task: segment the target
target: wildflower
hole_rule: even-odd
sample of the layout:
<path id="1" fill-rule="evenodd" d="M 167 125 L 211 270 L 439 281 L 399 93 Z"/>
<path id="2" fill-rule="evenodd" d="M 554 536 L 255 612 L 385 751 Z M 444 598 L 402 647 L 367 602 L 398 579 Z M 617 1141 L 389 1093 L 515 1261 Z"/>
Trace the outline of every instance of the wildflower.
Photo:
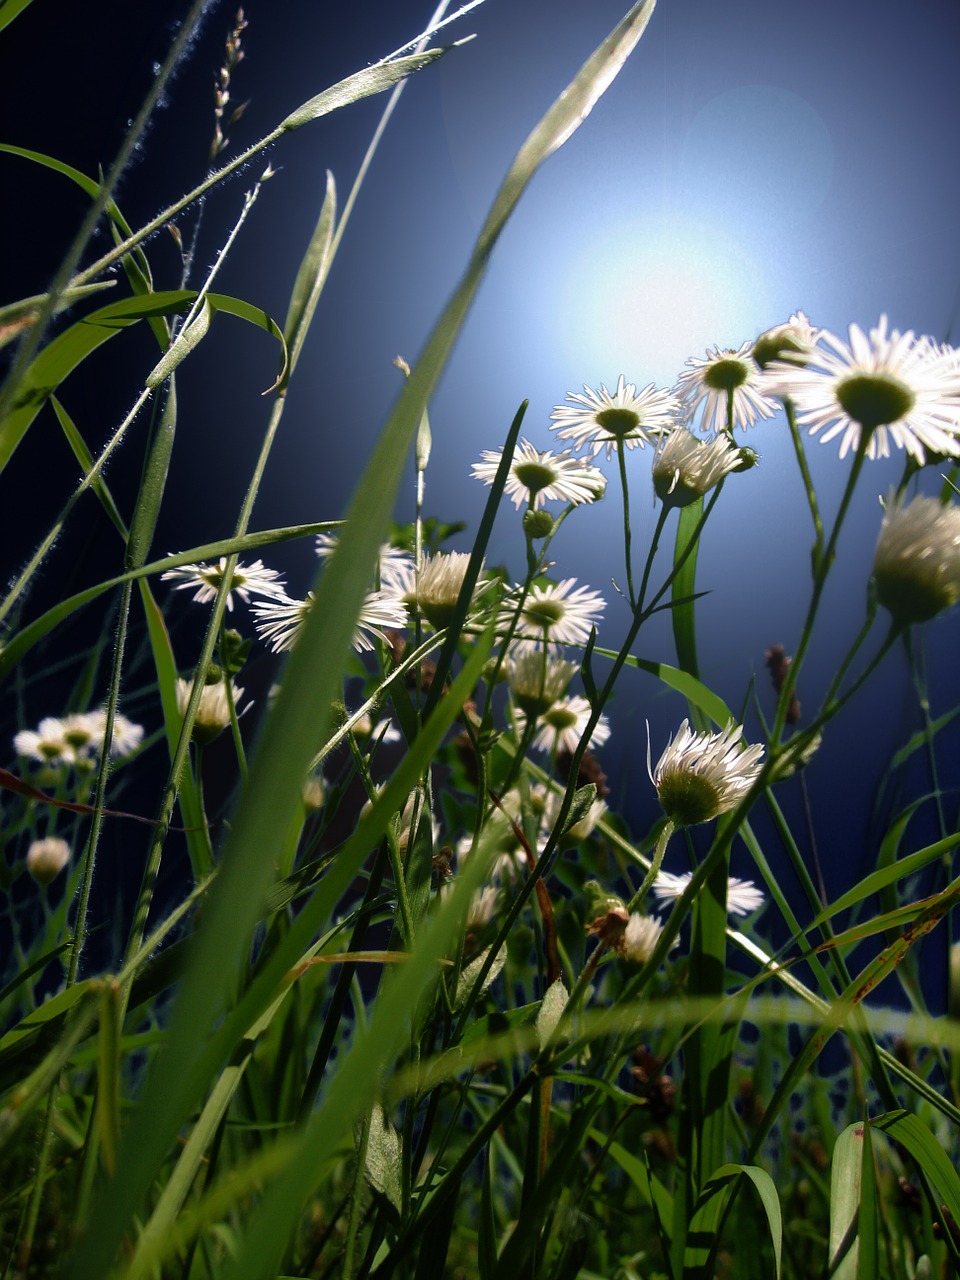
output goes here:
<path id="1" fill-rule="evenodd" d="M 764 905 L 765 899 L 764 894 L 752 882 L 730 877 L 727 888 L 727 910 L 730 915 L 746 915 Z M 661 903 L 681 897 L 687 888 L 692 877 L 692 873 L 677 875 L 661 871 L 657 876 L 653 886 L 653 892 Z"/>
<path id="2" fill-rule="evenodd" d="M 748 790 L 760 772 L 763 747 L 758 744 L 741 750 L 742 726 L 731 724 L 720 733 L 694 733 L 685 718 L 676 735 L 668 744 L 651 776 L 664 812 L 677 826 L 688 826 L 708 821 L 733 808 Z M 650 755 L 648 738 L 648 773 L 650 773 Z"/>
<path id="3" fill-rule="evenodd" d="M 366 713 L 353 723 L 352 732 L 357 737 L 368 737 L 379 745 L 391 744 L 402 740 L 402 735 L 389 718 L 385 718 L 374 723 L 370 714 Z"/>
<path id="4" fill-rule="evenodd" d="M 114 719 L 110 750 L 111 756 L 123 756 L 131 754 L 141 743 L 144 731 L 142 726 L 136 724 L 120 713 L 116 713 Z M 96 751 L 102 751 L 106 728 L 107 713 L 105 708 L 101 708 L 83 717 L 96 741 Z M 74 716 L 67 719 L 72 722 Z"/>
<path id="5" fill-rule="evenodd" d="M 14 747 L 17 754 L 46 764 L 71 763 L 75 757 L 75 749 L 67 742 L 64 720 L 52 717 L 47 717 L 41 721 L 38 730 L 22 730 L 14 736 Z"/>
<path id="6" fill-rule="evenodd" d="M 478 933 L 489 924 L 499 908 L 503 892 L 493 884 L 473 892 L 468 910 L 466 925 L 468 931 Z"/>
<path id="7" fill-rule="evenodd" d="M 310 776 L 305 780 L 301 792 L 301 796 L 304 807 L 308 812 L 315 812 L 322 808 L 324 802 L 326 790 L 324 777 L 320 774 Z"/>
<path id="8" fill-rule="evenodd" d="M 663 925 L 653 917 L 632 913 L 626 925 L 621 945 L 621 952 L 625 958 L 637 964 L 644 964 L 652 957 L 663 931 Z"/>
<path id="9" fill-rule="evenodd" d="M 679 375 L 675 390 L 684 405 L 685 422 L 688 426 L 699 417 L 700 432 L 718 432 L 728 428 L 752 426 L 759 419 L 774 417 L 777 408 L 763 393 L 759 369 L 751 354 L 751 343 L 744 343 L 738 350 L 715 348 L 706 351 L 706 359 L 690 358 L 686 363 L 690 368 Z"/>
<path id="10" fill-rule="evenodd" d="M 587 699 L 579 695 L 559 699 L 547 712 L 538 717 L 541 727 L 531 743 L 537 749 L 551 753 L 563 751 L 575 752 L 591 718 L 591 707 Z M 601 716 L 591 734 L 588 745 L 592 747 L 599 747 L 607 741 L 611 733 L 606 716 Z M 521 712 L 517 712 L 518 731 L 522 733 L 526 720 Z"/>
<path id="11" fill-rule="evenodd" d="M 387 593 L 399 594 L 397 580 L 406 581 L 406 575 L 413 573 L 413 559 L 408 551 L 385 543 L 380 546 L 378 562 L 379 589 Z M 316 554 L 322 559 L 328 559 L 336 549 L 339 539 L 335 534 L 319 533 L 316 538 L 315 545 Z"/>
<path id="12" fill-rule="evenodd" d="M 900 627 L 928 620 L 960 600 L 960 508 L 952 504 L 944 507 L 934 498 L 917 497 L 905 505 L 890 491 L 874 557 L 873 575 L 879 600 Z"/>
<path id="13" fill-rule="evenodd" d="M 798 310 L 788 321 L 765 332 L 756 339 L 752 348 L 752 357 L 762 371 L 775 360 L 802 367 L 807 364 L 821 335 L 821 331 L 812 327 L 804 312 Z"/>
<path id="14" fill-rule="evenodd" d="M 286 594 L 278 571 L 266 568 L 259 559 L 247 567 L 238 561 L 233 571 L 226 597 L 226 608 L 232 611 L 234 591 L 247 604 L 252 594 L 272 599 L 284 599 Z M 161 579 L 177 582 L 176 589 L 196 589 L 192 599 L 199 603 L 207 603 L 215 599 L 225 575 L 228 557 L 221 556 L 217 565 L 189 564 L 166 571 L 161 575 Z"/>
<path id="15" fill-rule="evenodd" d="M 401 570 L 397 569 L 389 577 L 390 588 L 409 608 L 418 608 L 424 617 L 437 629 L 444 627 L 452 620 L 471 558 L 469 553 L 440 553 L 424 556 L 419 576 L 417 575 L 412 561 Z M 477 595 L 491 584 L 481 582 L 473 595 Z"/>
<path id="16" fill-rule="evenodd" d="M 764 379 L 768 393 L 795 402 L 798 424 L 809 428 L 811 436 L 823 430 L 823 443 L 841 435 L 840 457 L 859 447 L 863 431 L 867 433 L 866 457 L 889 457 L 891 439 L 898 448 L 905 448 L 922 466 L 926 460 L 925 448 L 939 454 L 960 454 L 960 399 L 957 392 L 956 352 L 948 347 L 937 347 L 928 337 L 915 338 L 913 332 L 887 331 L 887 315 L 883 315 L 867 337 L 855 323 L 849 326 L 849 345 L 825 330 L 820 339 L 827 349 L 817 348 L 803 369 L 779 361 L 771 366 Z"/>
<path id="17" fill-rule="evenodd" d="M 286 651 L 293 647 L 315 598 L 314 593 L 309 591 L 306 600 L 297 600 L 286 597 L 274 603 L 254 605 L 253 610 L 256 616 L 255 627 L 259 635 L 275 653 Z M 368 592 L 362 605 L 353 639 L 354 648 L 366 652 L 373 647 L 368 635 L 373 635 L 388 644 L 383 628 L 406 626 L 407 620 L 406 608 L 396 597 L 379 592 Z"/>
<path id="18" fill-rule="evenodd" d="M 549 657 L 544 649 L 528 645 L 519 645 L 507 660 L 507 680 L 514 699 L 524 713 L 535 717 L 545 714 L 565 692 L 577 668 L 576 664 Z"/>
<path id="19" fill-rule="evenodd" d="M 223 679 L 204 684 L 192 733 L 193 740 L 202 746 L 213 741 L 231 722 L 230 708 Z M 178 710 L 182 717 L 185 713 L 193 691 L 193 681 L 178 678 L 175 691 Z M 231 691 L 234 709 L 245 691 L 231 682 Z"/>
<path id="20" fill-rule="evenodd" d="M 48 885 L 63 869 L 69 860 L 70 849 L 66 841 L 57 837 L 48 837 L 31 843 L 26 856 L 26 864 L 28 872 L 40 885 Z"/>
<path id="21" fill-rule="evenodd" d="M 517 638 L 557 644 L 585 644 L 607 604 L 597 592 L 581 587 L 574 590 L 576 579 L 571 577 L 556 584 L 532 585 L 524 601 L 516 634 Z M 501 625 L 509 626 L 516 612 L 507 605 L 501 617 Z"/>
<path id="22" fill-rule="evenodd" d="M 504 491 L 518 509 L 525 504 L 536 511 L 545 499 L 580 504 L 596 501 L 603 496 L 607 480 L 599 469 L 572 457 L 568 450 L 556 455 L 551 451 L 539 452 L 524 438 L 515 448 Z M 492 485 L 502 460 L 503 451 L 484 450 L 481 455 L 484 461 L 472 466 L 472 475 L 487 485 Z"/>
<path id="23" fill-rule="evenodd" d="M 626 384 L 622 374 L 612 395 L 604 384 L 596 392 L 584 383 L 584 393 L 568 393 L 567 399 L 575 403 L 555 407 L 551 415 L 559 439 L 571 439 L 575 450 L 586 447 L 594 457 L 605 447 L 608 459 L 621 444 L 630 449 L 643 446 L 647 441 L 655 441 L 672 427 L 681 407 L 673 393 L 649 385 L 637 394 L 635 383 Z"/>
<path id="24" fill-rule="evenodd" d="M 680 428 L 670 434 L 656 454 L 652 470 L 655 492 L 666 507 L 685 507 L 700 498 L 740 465 L 740 452 L 723 433 L 709 443 L 697 440 L 687 429 Z"/>

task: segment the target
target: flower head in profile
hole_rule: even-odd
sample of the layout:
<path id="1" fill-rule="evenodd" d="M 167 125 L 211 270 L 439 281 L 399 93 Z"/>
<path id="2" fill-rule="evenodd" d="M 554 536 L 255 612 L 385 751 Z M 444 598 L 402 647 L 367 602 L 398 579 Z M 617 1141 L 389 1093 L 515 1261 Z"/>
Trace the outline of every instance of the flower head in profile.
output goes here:
<path id="1" fill-rule="evenodd" d="M 31 842 L 26 857 L 26 864 L 29 874 L 40 884 L 44 886 L 52 882 L 68 863 L 70 855 L 70 848 L 66 841 L 58 837 L 48 837 Z"/>
<path id="2" fill-rule="evenodd" d="M 507 682 L 516 703 L 526 715 L 539 716 L 544 714 L 564 695 L 577 668 L 576 664 L 551 657 L 543 647 L 526 644 L 522 644 L 515 647 L 506 661 Z"/>
<path id="3" fill-rule="evenodd" d="M 433 627 L 439 629 L 451 623 L 471 558 L 470 553 L 438 552 L 434 555 L 424 554 L 419 576 L 411 557 L 404 563 L 396 562 L 384 578 L 384 593 L 396 596 L 409 609 L 419 611 Z M 471 603 L 492 583 L 480 581 L 475 589 Z"/>
<path id="4" fill-rule="evenodd" d="M 558 501 L 579 505 L 599 500 L 605 492 L 606 478 L 599 469 L 572 456 L 568 450 L 556 455 L 551 451 L 539 451 L 525 438 L 516 445 L 503 491 L 518 509 L 524 505 L 536 510 L 547 500 Z M 472 466 L 472 476 L 492 486 L 502 460 L 503 452 L 486 450 L 481 453 L 483 461 Z"/>
<path id="5" fill-rule="evenodd" d="M 863 433 L 867 433 L 866 457 L 873 458 L 890 456 L 890 441 L 924 465 L 927 450 L 941 454 L 960 454 L 960 398 L 958 394 L 957 353 L 948 347 L 939 347 L 928 338 L 888 329 L 888 318 L 884 315 L 867 336 L 855 323 L 849 326 L 849 344 L 825 330 L 804 368 L 776 361 L 764 376 L 768 393 L 794 402 L 798 423 L 827 442 L 840 435 L 840 457 L 859 446 Z"/>
<path id="6" fill-rule="evenodd" d="M 821 331 L 812 327 L 804 312 L 798 311 L 785 323 L 765 331 L 755 341 L 752 348 L 752 356 L 758 367 L 764 371 L 774 360 L 797 366 L 806 366 L 820 338 Z"/>
<path id="7" fill-rule="evenodd" d="M 636 964 L 645 964 L 652 956 L 663 932 L 663 924 L 651 916 L 645 916 L 638 913 L 632 913 L 627 922 L 619 949 L 624 958 Z"/>
<path id="8" fill-rule="evenodd" d="M 192 736 L 195 742 L 204 745 L 212 741 L 231 723 L 230 705 L 223 679 L 210 683 L 205 683 L 201 692 L 199 705 L 193 727 Z M 193 689 L 193 681 L 177 678 L 175 691 L 177 707 L 181 717 L 185 714 Z M 243 695 L 244 690 L 231 681 L 231 694 L 234 710 Z"/>
<path id="9" fill-rule="evenodd" d="M 226 597 L 226 608 L 232 611 L 234 592 L 247 604 L 251 595 L 274 599 L 282 599 L 286 596 L 279 572 L 266 568 L 259 559 L 247 567 L 238 561 L 233 571 Z M 176 582 L 176 589 L 194 589 L 193 600 L 199 603 L 208 603 L 215 599 L 226 574 L 227 557 L 221 556 L 217 565 L 201 564 L 189 564 L 166 571 L 161 575 L 161 579 Z"/>
<path id="10" fill-rule="evenodd" d="M 741 465 L 740 452 L 724 433 L 708 443 L 697 439 L 683 427 L 668 435 L 654 458 L 652 472 L 655 492 L 665 507 L 686 507 L 713 488 L 728 474 Z"/>
<path id="11" fill-rule="evenodd" d="M 538 718 L 539 730 L 532 740 L 533 748 L 553 754 L 563 752 L 575 752 L 591 718 L 591 706 L 587 699 L 578 694 L 557 700 L 550 709 Z M 606 717 L 601 715 L 589 738 L 589 747 L 599 747 L 607 741 L 610 735 L 609 724 Z M 517 711 L 518 732 L 522 732 L 527 717 Z"/>
<path id="12" fill-rule="evenodd" d="M 133 722 L 120 713 L 115 713 L 110 748 L 111 756 L 124 756 L 130 754 L 139 747 L 143 737 L 144 731 L 142 726 Z M 78 726 L 77 732 L 83 732 L 84 727 L 91 733 L 95 751 L 99 753 L 102 749 L 106 731 L 107 713 L 106 708 L 100 708 L 81 717 L 67 717 L 68 730 L 79 718 L 86 722 L 86 726 Z"/>
<path id="13" fill-rule="evenodd" d="M 677 826 L 689 826 L 708 821 L 733 808 L 747 792 L 760 772 L 763 747 L 758 744 L 741 749 L 742 726 L 731 724 L 719 733 L 694 733 L 685 719 L 661 756 L 651 776 L 664 812 Z M 650 772 L 650 754 L 648 741 L 648 772 Z"/>
<path id="14" fill-rule="evenodd" d="M 551 415 L 559 439 L 572 440 L 574 449 L 585 448 L 595 457 L 605 446 L 608 459 L 620 445 L 632 449 L 654 441 L 672 428 L 680 410 L 680 405 L 672 393 L 650 384 L 638 393 L 634 383 L 627 384 L 622 374 L 612 395 L 604 384 L 597 392 L 584 383 L 583 393 L 568 393 L 569 404 L 555 407 Z"/>
<path id="15" fill-rule="evenodd" d="M 729 914 L 741 916 L 749 914 L 765 904 L 765 896 L 752 882 L 730 877 L 727 886 L 727 910 Z M 692 877 L 692 873 L 677 875 L 661 871 L 657 876 L 653 886 L 653 891 L 660 903 L 680 898 L 687 888 Z"/>
<path id="16" fill-rule="evenodd" d="M 752 426 L 757 420 L 775 416 L 776 407 L 762 389 L 760 371 L 752 355 L 752 344 L 744 343 L 738 350 L 715 348 L 707 350 L 705 359 L 691 358 L 686 361 L 689 368 L 680 374 L 674 390 L 682 402 L 685 424 L 689 427 L 699 421 L 699 430 L 704 433 L 716 433 L 728 428 Z"/>
<path id="17" fill-rule="evenodd" d="M 22 730 L 14 736 L 14 749 L 18 755 L 44 764 L 53 765 L 73 762 L 77 754 L 67 739 L 64 720 L 54 717 L 46 717 L 40 723 L 37 730 Z"/>
<path id="18" fill-rule="evenodd" d="M 253 610 L 256 617 L 255 628 L 259 636 L 277 653 L 289 650 L 294 646 L 315 598 L 314 593 L 310 591 L 304 601 L 286 598 L 273 603 L 254 605 Z M 361 651 L 369 651 L 373 646 L 370 635 L 388 643 L 383 628 L 403 628 L 407 622 L 407 608 L 395 596 L 371 591 L 366 596 L 359 615 L 353 639 L 354 647 Z"/>
<path id="19" fill-rule="evenodd" d="M 521 639 L 557 645 L 586 644 L 592 629 L 597 625 L 606 603 L 598 592 L 582 587 L 576 588 L 576 578 L 569 578 L 555 584 L 531 585 L 523 604 L 515 636 Z M 509 626 L 516 612 L 516 605 L 507 600 L 500 621 L 501 625 Z"/>
<path id="20" fill-rule="evenodd" d="M 905 505 L 890 491 L 874 557 L 873 574 L 878 600 L 891 614 L 896 623 L 903 626 L 928 620 L 960 600 L 960 508 L 953 504 L 942 506 L 935 498 L 917 497 Z"/>

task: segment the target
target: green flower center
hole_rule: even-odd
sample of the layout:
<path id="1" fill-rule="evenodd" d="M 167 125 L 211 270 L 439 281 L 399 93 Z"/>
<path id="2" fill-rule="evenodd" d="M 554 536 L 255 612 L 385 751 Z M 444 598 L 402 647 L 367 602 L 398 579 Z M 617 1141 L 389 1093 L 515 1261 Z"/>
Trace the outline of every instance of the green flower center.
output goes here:
<path id="1" fill-rule="evenodd" d="M 537 626 L 548 629 L 563 618 L 566 611 L 562 603 L 553 599 L 540 599 L 528 603 L 524 609 L 524 616 L 526 620 Z"/>
<path id="2" fill-rule="evenodd" d="M 518 481 L 533 495 L 548 487 L 557 479 L 557 474 L 552 468 L 541 463 L 525 462 L 514 466 L 514 474 Z"/>
<path id="3" fill-rule="evenodd" d="M 64 742 L 75 750 L 81 749 L 91 743 L 92 739 L 92 735 L 88 730 L 81 728 L 67 730 L 64 734 Z"/>
<path id="4" fill-rule="evenodd" d="M 43 756 L 45 760 L 52 761 L 59 759 L 63 753 L 63 743 L 55 741 L 48 740 L 39 742 L 37 747 L 39 754 Z"/>
<path id="5" fill-rule="evenodd" d="M 640 416 L 633 410 L 621 407 L 608 407 L 595 412 L 594 419 L 600 427 L 612 437 L 619 440 L 629 436 L 640 424 Z"/>
<path id="6" fill-rule="evenodd" d="M 841 381 L 836 390 L 837 400 L 849 417 L 860 424 L 868 432 L 878 427 L 899 421 L 908 414 L 916 402 L 916 398 L 910 388 L 898 380 L 887 375 L 857 375 Z"/>
<path id="7" fill-rule="evenodd" d="M 744 384 L 749 377 L 750 369 L 743 361 L 735 359 L 721 359 L 713 363 L 706 368 L 703 375 L 703 380 L 706 386 L 717 391 L 727 391 L 734 390 Z"/>
<path id="8" fill-rule="evenodd" d="M 684 770 L 665 773 L 659 780 L 658 795 L 665 814 L 678 826 L 689 826 L 708 821 L 721 812 L 720 802 L 721 796 L 715 785 L 703 776 Z"/>
<path id="9" fill-rule="evenodd" d="M 548 711 L 542 718 L 546 724 L 561 732 L 575 727 L 578 722 L 577 715 L 567 707 L 555 706 Z"/>

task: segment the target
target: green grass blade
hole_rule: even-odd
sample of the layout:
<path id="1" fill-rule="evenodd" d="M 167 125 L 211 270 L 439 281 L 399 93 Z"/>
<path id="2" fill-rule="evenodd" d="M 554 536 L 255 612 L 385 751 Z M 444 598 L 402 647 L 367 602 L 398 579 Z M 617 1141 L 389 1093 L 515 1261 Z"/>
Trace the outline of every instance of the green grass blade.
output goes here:
<path id="1" fill-rule="evenodd" d="M 105 1166 L 109 1175 L 114 1174 L 119 1146 L 120 1121 L 120 989 L 116 982 L 106 981 L 101 987 L 96 1108 L 100 1146 Z"/>
<path id="2" fill-rule="evenodd" d="M 8 25 L 28 7 L 32 0 L 0 0 L 0 31 Z"/>
<path id="3" fill-rule="evenodd" d="M 706 1182 L 690 1225 L 689 1236 L 695 1243 L 689 1245 L 685 1254 L 683 1275 L 686 1280 L 705 1280 L 713 1274 L 712 1265 L 720 1243 L 720 1229 L 741 1179 L 746 1179 L 753 1187 L 760 1201 L 770 1232 L 775 1258 L 775 1275 L 778 1280 L 781 1274 L 782 1250 L 782 1215 L 776 1186 L 768 1173 L 759 1166 L 729 1163 L 718 1169 Z"/>
<path id="4" fill-rule="evenodd" d="M 303 259 L 300 265 L 293 289 L 283 330 L 289 358 L 282 384 L 288 382 L 295 369 L 301 349 L 310 325 L 332 261 L 332 245 L 337 211 L 336 188 L 333 174 L 327 170 L 325 195 L 318 221 Z"/>
<path id="5" fill-rule="evenodd" d="M 832 1158 L 828 1258 L 831 1280 L 857 1280 L 858 1273 L 859 1242 L 857 1238 L 857 1226 L 860 1210 L 862 1174 L 864 1157 L 864 1127 L 862 1123 L 853 1123 L 843 1130 L 835 1143 Z"/>
<path id="6" fill-rule="evenodd" d="M 725 703 L 696 677 L 688 672 L 666 664 L 646 660 L 629 655 L 624 663 L 654 675 L 670 688 L 683 695 L 691 705 L 703 711 L 720 727 L 726 727 L 734 718 Z M 612 659 L 618 657 L 614 651 L 596 647 L 594 653 Z"/>
<path id="7" fill-rule="evenodd" d="M 931 1185 L 940 1201 L 945 1205 L 954 1222 L 960 1222 L 960 1177 L 944 1150 L 940 1141 L 917 1116 L 903 1110 L 888 1113 L 870 1122 L 875 1128 L 885 1133 L 908 1150 L 925 1180 Z"/>
<path id="8" fill-rule="evenodd" d="M 679 667 L 696 678 L 699 674 L 697 656 L 695 627 L 695 582 L 698 545 L 694 545 L 674 578 L 671 588 L 671 596 L 676 606 L 670 611 Z M 674 565 L 679 564 L 697 531 L 703 512 L 703 497 L 680 510 L 677 528 L 674 555 Z"/>
<path id="9" fill-rule="evenodd" d="M 305 102 L 281 122 L 278 131 L 290 131 L 361 99 L 383 92 L 405 78 L 427 66 L 455 46 L 443 46 L 392 60 L 383 61 L 353 74 Z"/>
<path id="10" fill-rule="evenodd" d="M 93 466 L 93 457 L 71 417 L 55 395 L 51 394 L 50 401 L 62 430 L 80 466 L 84 476 L 89 474 Z M 91 486 L 107 515 L 125 541 L 127 537 L 127 528 L 118 510 L 102 473 L 94 478 Z"/>

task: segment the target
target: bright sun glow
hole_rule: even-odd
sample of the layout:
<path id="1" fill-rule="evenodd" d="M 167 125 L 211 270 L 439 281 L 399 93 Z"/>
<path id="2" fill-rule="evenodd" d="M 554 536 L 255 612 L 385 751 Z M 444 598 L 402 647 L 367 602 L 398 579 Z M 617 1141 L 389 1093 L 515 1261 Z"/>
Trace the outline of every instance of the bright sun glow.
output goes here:
<path id="1" fill-rule="evenodd" d="M 620 224 L 593 238 L 570 265 L 557 311 L 558 339 L 583 368 L 597 370 L 597 376 L 615 379 L 620 372 L 637 382 L 671 386 L 689 355 L 702 355 L 708 344 L 738 345 L 769 325 L 770 304 L 760 265 L 728 235 L 677 214 Z"/>

